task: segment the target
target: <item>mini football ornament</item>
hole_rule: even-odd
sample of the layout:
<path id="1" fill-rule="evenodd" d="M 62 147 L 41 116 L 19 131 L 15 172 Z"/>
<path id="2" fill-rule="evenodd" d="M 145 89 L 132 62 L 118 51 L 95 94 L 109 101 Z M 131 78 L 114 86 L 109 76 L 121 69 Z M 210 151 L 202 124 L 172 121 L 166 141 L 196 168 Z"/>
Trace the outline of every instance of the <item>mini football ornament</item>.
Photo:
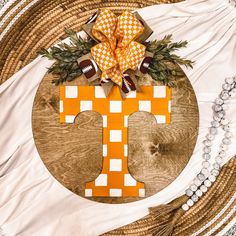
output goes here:
<path id="1" fill-rule="evenodd" d="M 92 57 L 91 53 L 89 53 L 82 57 L 81 57 L 77 60 L 78 64 L 82 71 L 84 75 L 88 80 L 90 82 L 91 82 L 101 77 L 101 72 L 99 68 L 95 62 L 92 58 Z"/>
<path id="2" fill-rule="evenodd" d="M 139 70 L 142 74 L 146 74 L 148 71 L 148 69 L 152 61 L 153 55 L 152 53 L 148 53 L 148 55 L 143 58 L 143 59 L 140 63 L 138 67 L 138 72 Z M 146 53 L 147 55 L 147 52 Z"/>
<path id="3" fill-rule="evenodd" d="M 135 91 L 136 89 L 136 88 L 135 84 L 131 78 L 128 74 L 124 74 L 123 77 L 122 88 L 121 88 L 123 92 L 127 94 L 128 93 L 132 91 Z"/>
<path id="4" fill-rule="evenodd" d="M 97 73 L 98 69 L 98 68 L 95 62 L 93 62 L 95 61 L 91 59 L 88 59 L 81 61 L 79 65 L 79 66 L 82 70 L 83 73 L 87 79 L 89 79 L 95 75 Z"/>

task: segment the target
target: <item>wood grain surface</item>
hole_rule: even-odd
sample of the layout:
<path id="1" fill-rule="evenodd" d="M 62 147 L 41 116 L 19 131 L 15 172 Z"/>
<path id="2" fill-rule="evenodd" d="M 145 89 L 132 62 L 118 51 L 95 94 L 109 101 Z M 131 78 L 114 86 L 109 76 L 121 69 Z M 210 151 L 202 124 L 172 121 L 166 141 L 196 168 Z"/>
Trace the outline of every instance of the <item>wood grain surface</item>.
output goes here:
<path id="1" fill-rule="evenodd" d="M 134 178 L 145 183 L 146 191 L 146 197 L 153 195 L 171 183 L 180 173 L 186 165 L 193 151 L 196 141 L 198 130 L 198 108 L 194 92 L 187 78 L 183 77 L 176 82 L 177 86 L 172 91 L 172 103 L 171 124 L 156 124 L 153 115 L 145 112 L 138 112 L 132 115 L 129 119 L 128 141 L 129 145 L 129 171 Z M 85 183 L 93 180 L 100 174 L 102 167 L 102 118 L 98 114 L 91 112 L 82 112 L 76 119 L 75 124 L 59 124 L 59 87 L 51 84 L 52 75 L 46 75 L 40 85 L 35 98 L 32 117 L 34 138 L 39 153 L 42 160 L 50 172 L 60 183 L 73 192 L 84 197 L 84 193 Z M 92 200 L 109 203 L 121 203 L 134 201 L 142 199 L 138 197 L 108 198 L 102 197 L 94 197 Z M 69 85 L 85 85 L 87 84 L 84 78 L 80 77 Z M 142 85 L 153 85 L 158 84 L 147 77 L 145 81 L 138 81 Z"/>

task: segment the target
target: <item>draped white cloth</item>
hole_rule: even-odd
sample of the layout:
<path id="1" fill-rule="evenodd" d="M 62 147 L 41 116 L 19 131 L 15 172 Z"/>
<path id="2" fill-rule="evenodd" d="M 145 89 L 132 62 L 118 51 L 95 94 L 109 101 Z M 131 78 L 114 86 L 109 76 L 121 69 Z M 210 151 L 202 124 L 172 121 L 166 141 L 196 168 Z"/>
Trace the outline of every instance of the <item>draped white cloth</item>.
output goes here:
<path id="1" fill-rule="evenodd" d="M 52 177 L 42 162 L 35 146 L 32 131 L 31 118 L 33 101 L 39 84 L 52 62 L 40 56 L 0 86 L 0 231 L 3 235 L 12 236 L 18 235 L 23 236 L 49 236 L 53 235 L 62 236 L 76 235 L 93 236 L 101 234 L 139 219 L 148 213 L 148 207 L 168 202 L 174 198 L 183 194 L 189 184 L 199 171 L 201 167 L 202 141 L 208 130 L 212 116 L 212 103 L 219 93 L 225 77 L 236 75 L 236 9 L 225 0 L 190 0 L 181 3 L 166 5 L 157 5 L 137 10 L 155 32 L 150 39 L 159 39 L 168 34 L 173 34 L 174 41 L 188 40 L 189 44 L 187 48 L 179 52 L 180 55 L 195 61 L 194 69 L 184 69 L 196 93 L 200 114 L 200 124 L 198 140 L 191 159 L 186 167 L 176 180 L 160 192 L 153 196 L 137 202 L 117 205 L 97 203 L 77 196 L 65 188 Z M 232 99 L 228 116 L 231 121 L 232 132 L 236 134 L 236 99 Z M 235 135 L 225 160 L 226 163 L 236 153 L 236 139 Z M 215 140 L 212 153 L 216 155 L 222 138 L 222 132 Z"/>

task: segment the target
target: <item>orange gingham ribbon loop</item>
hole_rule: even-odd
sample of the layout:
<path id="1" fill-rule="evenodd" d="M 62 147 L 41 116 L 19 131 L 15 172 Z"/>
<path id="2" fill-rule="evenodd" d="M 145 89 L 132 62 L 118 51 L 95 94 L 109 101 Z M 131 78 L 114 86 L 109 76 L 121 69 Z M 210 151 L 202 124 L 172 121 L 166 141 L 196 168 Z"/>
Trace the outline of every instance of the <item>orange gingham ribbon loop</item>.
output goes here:
<path id="1" fill-rule="evenodd" d="M 102 42 L 94 46 L 91 50 L 92 55 L 102 72 L 101 80 L 106 81 L 106 79 L 111 79 L 112 81 L 122 87 L 122 77 L 123 73 L 128 69 L 136 70 L 138 66 L 141 61 L 144 57 L 146 48 L 145 46 L 135 41 L 134 40 L 140 36 L 144 32 L 144 28 L 140 21 L 131 13 L 127 11 L 123 12 L 118 18 L 114 13 L 107 9 L 102 9 L 98 17 L 97 18 L 92 30 L 93 36 Z"/>

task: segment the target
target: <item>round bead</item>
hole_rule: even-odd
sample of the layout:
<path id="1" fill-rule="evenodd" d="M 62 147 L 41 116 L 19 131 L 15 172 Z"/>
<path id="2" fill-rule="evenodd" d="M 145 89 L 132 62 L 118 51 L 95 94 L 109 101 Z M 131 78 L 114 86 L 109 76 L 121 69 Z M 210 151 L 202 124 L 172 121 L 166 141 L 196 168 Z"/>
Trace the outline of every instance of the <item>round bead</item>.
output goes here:
<path id="1" fill-rule="evenodd" d="M 208 147 L 204 147 L 203 149 L 204 153 L 210 154 L 209 153 L 211 152 L 211 148 Z"/>
<path id="2" fill-rule="evenodd" d="M 220 105 L 214 105 L 213 107 L 214 111 L 218 112 L 222 110 L 222 106 Z"/>
<path id="3" fill-rule="evenodd" d="M 234 80 L 232 77 L 228 77 L 230 78 L 226 78 L 225 81 L 226 83 L 231 84 L 235 81 Z"/>
<path id="4" fill-rule="evenodd" d="M 236 89 L 232 89 L 229 93 L 230 98 L 231 97 L 235 97 L 236 95 Z"/>
<path id="5" fill-rule="evenodd" d="M 224 144 L 221 144 L 220 147 L 220 149 L 224 151 L 228 150 L 228 146 Z"/>
<path id="6" fill-rule="evenodd" d="M 209 168 L 210 167 L 210 163 L 208 161 L 204 161 L 203 163 L 202 161 L 202 166 L 205 168 Z"/>
<path id="7" fill-rule="evenodd" d="M 207 168 L 202 168 L 201 172 L 205 177 L 209 175 L 209 172 Z"/>
<path id="8" fill-rule="evenodd" d="M 225 100 L 229 99 L 229 95 L 228 91 L 224 90 L 223 90 L 220 95 L 221 99 Z"/>
<path id="9" fill-rule="evenodd" d="M 197 186 L 194 184 L 193 183 L 190 187 L 190 188 L 194 193 L 197 189 Z"/>
<path id="10" fill-rule="evenodd" d="M 222 87 L 224 90 L 230 90 L 231 89 L 231 85 L 226 83 L 227 84 L 223 84 Z"/>
<path id="11" fill-rule="evenodd" d="M 221 99 L 219 98 L 216 98 L 215 102 L 216 103 L 214 104 L 221 105 L 225 102 Z"/>
<path id="12" fill-rule="evenodd" d="M 202 182 L 203 181 L 201 181 L 197 178 L 194 179 L 194 183 L 196 186 L 200 186 Z"/>
<path id="13" fill-rule="evenodd" d="M 210 134 L 207 134 L 206 138 L 211 141 L 213 140 L 215 136 Z"/>
<path id="14" fill-rule="evenodd" d="M 204 184 L 206 187 L 210 187 L 212 185 L 211 181 L 207 179 L 207 180 L 204 181 Z"/>
<path id="15" fill-rule="evenodd" d="M 222 141 L 223 143 L 227 145 L 231 144 L 231 140 L 228 138 L 224 138 Z"/>
<path id="16" fill-rule="evenodd" d="M 227 106 L 230 102 L 230 100 L 224 100 L 224 104 L 227 104 Z"/>
<path id="17" fill-rule="evenodd" d="M 191 198 L 193 202 L 197 202 L 199 198 L 198 197 L 195 193 Z"/>
<path id="18" fill-rule="evenodd" d="M 205 160 L 210 160 L 211 157 L 210 154 L 205 153 L 204 152 L 203 157 Z"/>
<path id="19" fill-rule="evenodd" d="M 223 162 L 223 158 L 219 156 L 218 155 L 215 159 L 218 164 L 221 164 Z"/>
<path id="20" fill-rule="evenodd" d="M 217 128 L 213 127 L 210 127 L 210 134 L 215 135 L 217 134 Z"/>
<path id="21" fill-rule="evenodd" d="M 214 175 L 210 175 L 208 178 L 212 183 L 216 181 L 216 177 Z"/>
<path id="22" fill-rule="evenodd" d="M 193 195 L 193 191 L 191 189 L 187 189 L 186 191 L 186 195 L 190 197 Z"/>
<path id="23" fill-rule="evenodd" d="M 225 110 L 225 111 L 229 109 L 229 105 L 225 104 L 222 105 L 223 110 Z"/>
<path id="24" fill-rule="evenodd" d="M 226 138 L 230 138 L 234 135 L 230 132 L 228 130 L 225 134 L 225 135 Z"/>
<path id="25" fill-rule="evenodd" d="M 197 177 L 200 181 L 204 181 L 205 179 L 205 178 L 204 174 L 200 173 L 197 175 Z"/>
<path id="26" fill-rule="evenodd" d="M 187 204 L 183 204 L 182 207 L 183 210 L 185 211 L 189 210 L 189 206 Z"/>
<path id="27" fill-rule="evenodd" d="M 217 121 L 213 121 L 212 120 L 211 125 L 216 128 L 220 126 L 220 123 Z"/>
<path id="28" fill-rule="evenodd" d="M 200 188 L 200 189 L 203 193 L 207 192 L 208 188 L 204 185 L 203 184 Z"/>
<path id="29" fill-rule="evenodd" d="M 223 128 L 224 131 L 230 131 L 230 126 L 228 125 L 224 125 Z"/>
<path id="30" fill-rule="evenodd" d="M 230 91 L 229 93 L 230 97 L 235 97 L 236 96 L 236 92 Z"/>
<path id="31" fill-rule="evenodd" d="M 212 145 L 212 142 L 209 140 L 205 140 L 204 143 L 205 146 L 209 146 L 208 147 Z"/>
<path id="32" fill-rule="evenodd" d="M 221 157 L 225 157 L 226 156 L 226 152 L 222 150 L 222 151 L 219 152 L 219 156 Z"/>
<path id="33" fill-rule="evenodd" d="M 219 170 L 220 170 L 220 166 L 221 167 L 218 163 L 214 163 L 213 166 L 214 169 Z"/>
<path id="34" fill-rule="evenodd" d="M 219 122 L 223 125 L 228 125 L 229 121 L 229 120 L 225 118 L 223 119 Z"/>
<path id="35" fill-rule="evenodd" d="M 211 172 L 212 175 L 217 177 L 219 174 L 219 170 L 213 169 Z"/>
<path id="36" fill-rule="evenodd" d="M 204 194 L 203 193 L 199 188 L 196 192 L 196 194 L 199 198 L 200 197 Z"/>
<path id="37" fill-rule="evenodd" d="M 220 118 L 216 113 L 213 117 L 214 120 L 219 122 L 221 120 L 221 116 Z"/>
<path id="38" fill-rule="evenodd" d="M 194 203 L 192 199 L 190 199 L 187 201 L 187 205 L 191 207 L 192 205 L 193 207 Z"/>
<path id="39" fill-rule="evenodd" d="M 223 110 L 221 111 L 216 113 L 217 116 L 221 118 L 223 118 L 225 115 L 225 111 Z"/>

